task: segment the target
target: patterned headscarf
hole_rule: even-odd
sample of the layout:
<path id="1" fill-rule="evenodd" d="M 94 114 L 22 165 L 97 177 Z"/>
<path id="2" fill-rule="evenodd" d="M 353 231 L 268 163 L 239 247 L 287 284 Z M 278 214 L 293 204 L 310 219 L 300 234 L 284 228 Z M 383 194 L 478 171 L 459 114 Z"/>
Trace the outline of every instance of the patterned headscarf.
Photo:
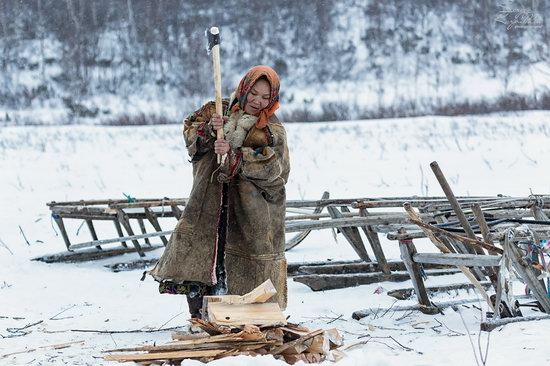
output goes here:
<path id="1" fill-rule="evenodd" d="M 235 97 L 238 98 L 238 102 L 231 109 L 232 113 L 240 109 L 244 110 L 248 94 L 251 88 L 261 77 L 265 77 L 270 84 L 271 90 L 269 103 L 266 108 L 260 111 L 256 125 L 257 128 L 264 128 L 267 124 L 270 117 L 279 107 L 279 94 L 280 82 L 279 77 L 275 71 L 271 67 L 263 65 L 259 65 L 250 69 L 242 79 L 235 91 Z"/>

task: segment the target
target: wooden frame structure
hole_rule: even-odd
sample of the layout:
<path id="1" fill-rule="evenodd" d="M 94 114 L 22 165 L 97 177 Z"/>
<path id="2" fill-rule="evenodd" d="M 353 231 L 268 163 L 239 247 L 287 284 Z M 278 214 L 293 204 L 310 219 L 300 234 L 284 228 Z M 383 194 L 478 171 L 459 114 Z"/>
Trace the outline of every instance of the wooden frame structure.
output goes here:
<path id="1" fill-rule="evenodd" d="M 475 288 L 494 312 L 494 322 L 502 322 L 501 305 L 505 305 L 507 312 L 504 316 L 515 316 L 519 314 L 506 284 L 505 272 L 515 271 L 530 290 L 543 311 L 550 314 L 550 302 L 546 285 L 540 279 L 542 269 L 549 276 L 540 247 L 542 240 L 550 240 L 550 196 L 508 197 L 504 196 L 456 197 L 435 161 L 431 166 L 444 192 L 445 197 L 399 197 L 330 199 L 327 191 L 320 200 L 287 200 L 286 232 L 295 234 L 286 244 L 286 250 L 291 250 L 302 242 L 312 230 L 329 229 L 338 230 L 354 249 L 361 261 L 342 263 L 306 263 L 289 265 L 289 275 L 316 291 L 354 286 L 384 281 L 401 281 L 411 278 L 420 311 L 435 313 L 441 310 L 430 300 L 429 294 L 438 290 L 424 286 L 425 275 L 440 275 L 462 272 L 470 283 L 452 285 L 456 288 Z M 123 251 L 134 251 L 143 257 L 147 249 L 153 247 L 149 239 L 158 236 L 165 246 L 174 223 L 167 229 L 162 228 L 159 218 L 181 218 L 187 199 L 159 199 L 78 201 L 49 203 L 53 218 L 59 227 L 67 249 L 71 252 L 90 247 L 92 253 L 102 252 L 107 245 L 121 243 Z M 72 244 L 64 224 L 67 219 L 83 220 L 88 227 L 92 240 L 87 242 Z M 379 238 L 379 234 L 385 234 L 388 240 L 398 242 L 402 262 L 388 261 Z M 99 240 L 94 224 L 95 220 L 112 221 L 117 237 Z M 426 238 L 437 248 L 437 253 L 419 253 L 413 241 Z M 149 222 L 154 231 L 147 233 L 144 222 Z M 533 250 L 541 257 L 526 258 Z M 488 295 L 488 287 L 495 291 L 493 298 Z M 136 234 L 136 226 L 142 234 Z M 127 242 L 131 242 L 133 247 L 128 247 Z M 363 236 L 368 244 L 368 251 Z"/>

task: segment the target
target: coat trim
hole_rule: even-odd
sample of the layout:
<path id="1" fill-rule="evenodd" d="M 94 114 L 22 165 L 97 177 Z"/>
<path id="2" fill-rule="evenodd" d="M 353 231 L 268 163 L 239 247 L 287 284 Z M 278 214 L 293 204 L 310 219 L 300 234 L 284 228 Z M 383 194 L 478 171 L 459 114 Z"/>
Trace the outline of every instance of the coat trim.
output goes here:
<path id="1" fill-rule="evenodd" d="M 210 274 L 212 283 L 214 286 L 217 282 L 217 278 L 216 269 L 218 252 L 219 234 L 219 227 L 220 227 L 223 205 L 223 184 L 220 184 L 220 188 L 218 196 L 218 215 L 217 224 L 215 227 L 215 235 L 213 255 L 212 257 L 211 272 Z"/>

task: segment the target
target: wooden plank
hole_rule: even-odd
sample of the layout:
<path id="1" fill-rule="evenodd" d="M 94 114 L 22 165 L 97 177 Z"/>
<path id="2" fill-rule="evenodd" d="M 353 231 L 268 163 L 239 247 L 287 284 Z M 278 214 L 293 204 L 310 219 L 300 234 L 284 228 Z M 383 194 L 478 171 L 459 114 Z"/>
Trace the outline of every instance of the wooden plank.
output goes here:
<path id="1" fill-rule="evenodd" d="M 129 220 L 127 216 L 121 208 L 118 212 L 117 216 L 120 223 L 125 229 L 129 235 L 129 236 L 133 236 L 135 235 L 132 228 L 131 227 Z M 137 239 L 132 239 L 132 242 L 136 250 L 141 257 L 145 256 L 145 254 L 142 249 Z"/>
<path id="2" fill-rule="evenodd" d="M 460 283 L 458 284 L 453 284 L 440 286 L 436 286 L 426 287 L 426 290 L 429 295 L 437 293 L 447 292 L 461 290 L 465 289 L 466 290 L 475 289 L 474 285 L 470 283 Z M 399 300 L 405 300 L 410 298 L 413 294 L 414 288 L 404 288 L 400 289 L 396 289 L 388 291 L 387 295 L 395 298 Z M 489 289 L 491 286 L 491 282 L 485 281 L 480 283 L 485 289 Z"/>
<path id="3" fill-rule="evenodd" d="M 71 251 L 70 246 L 71 248 L 71 243 L 64 225 L 63 219 L 59 216 L 55 214 L 52 214 L 53 217 L 60 230 L 63 239 L 67 248 L 67 250 Z"/>
<path id="4" fill-rule="evenodd" d="M 103 239 L 95 241 L 87 242 L 80 243 L 71 245 L 70 250 L 72 250 L 92 247 L 98 245 L 102 245 L 120 242 L 123 241 L 136 241 L 140 239 L 147 238 L 155 237 L 163 235 L 170 235 L 173 231 L 165 231 L 161 232 L 156 232 L 138 235 L 133 235 L 110 239 Z"/>
<path id="5" fill-rule="evenodd" d="M 286 319 L 279 306 L 278 303 L 237 304 L 208 303 L 208 317 L 210 322 L 220 325 L 233 326 L 246 325 L 271 326 L 282 325 L 286 324 Z"/>
<path id="6" fill-rule="evenodd" d="M 132 248 L 115 247 L 117 248 L 105 248 L 100 251 L 95 249 L 91 250 L 73 251 L 33 258 L 33 260 L 49 263 L 73 263 L 89 261 L 108 258 L 111 257 L 136 252 L 135 248 L 131 247 Z M 163 245 L 155 245 L 142 249 L 147 252 L 163 247 Z"/>
<path id="7" fill-rule="evenodd" d="M 400 306 L 393 306 L 389 309 L 377 308 L 370 308 L 356 311 L 352 313 L 352 319 L 359 320 L 368 316 L 387 311 L 397 312 L 408 311 L 420 311 L 424 312 L 432 310 L 432 312 L 434 307 L 427 307 L 420 304 L 414 304 L 416 305 Z M 442 309 L 453 306 L 479 302 L 479 298 L 476 297 L 475 299 L 466 299 L 450 301 L 434 303 L 435 306 L 439 309 L 438 312 Z"/>
<path id="8" fill-rule="evenodd" d="M 287 270 L 288 275 L 319 274 L 353 274 L 362 273 L 383 272 L 377 262 L 362 262 L 360 263 L 326 264 L 320 265 L 302 265 L 296 268 L 292 267 Z M 391 271 L 406 271 L 406 267 L 402 261 L 391 261 L 387 263 Z M 428 264 L 424 264 L 424 268 L 426 269 L 449 268 L 449 266 Z"/>
<path id="9" fill-rule="evenodd" d="M 399 243 L 401 258 L 404 263 L 406 267 L 413 285 L 414 290 L 417 296 L 417 299 L 420 305 L 427 307 L 431 307 L 432 305 L 426 290 L 423 279 L 420 273 L 420 266 L 413 261 L 413 257 L 417 254 L 416 249 L 411 239 L 408 241 L 402 240 Z M 406 230 L 400 229 L 399 233 L 403 233 Z"/>
<path id="10" fill-rule="evenodd" d="M 371 261 L 360 236 L 359 230 L 355 227 L 341 227 L 340 230 L 343 235 L 361 259 L 367 262 Z M 343 217 L 339 210 L 335 207 L 327 207 L 327 209 L 332 218 L 338 219 Z"/>
<path id="11" fill-rule="evenodd" d="M 508 324 L 520 322 L 524 322 L 546 320 L 550 320 L 550 315 L 546 314 L 547 315 L 537 315 L 521 317 L 505 318 L 502 319 L 488 320 L 481 322 L 480 326 L 480 330 L 483 331 L 489 332 L 497 328 Z"/>
<path id="12" fill-rule="evenodd" d="M 132 361 L 136 362 L 141 361 L 168 360 L 177 360 L 191 358 L 204 358 L 215 357 L 223 354 L 227 350 L 203 350 L 195 351 L 192 350 L 188 351 L 159 352 L 146 353 L 142 354 L 113 355 L 108 355 L 103 358 L 107 361 L 112 361 L 127 362 Z"/>
<path id="13" fill-rule="evenodd" d="M 361 227 L 363 230 L 375 255 L 375 257 L 381 269 L 385 274 L 389 274 L 391 272 L 384 253 L 379 239 L 378 234 L 371 225 L 366 225 Z M 368 211 L 364 208 L 359 210 L 361 216 L 366 217 L 369 215 Z M 341 211 L 345 211 L 348 207 L 343 206 Z"/>
<path id="14" fill-rule="evenodd" d="M 285 245 L 285 251 L 287 251 L 293 248 L 299 244 L 308 236 L 311 231 L 312 230 L 305 230 L 295 236 L 288 241 Z M 314 216 L 316 214 L 320 214 L 322 211 L 324 206 L 320 205 L 318 205 L 313 212 Z M 322 196 L 321 200 L 325 200 L 329 198 L 329 192 L 325 191 Z"/>
<path id="15" fill-rule="evenodd" d="M 328 275 L 324 274 L 314 275 L 301 275 L 293 277 L 293 280 L 304 284 L 314 291 L 320 291 L 352 287 L 369 284 L 387 281 L 392 282 L 399 282 L 406 281 L 410 279 L 409 273 L 406 271 L 395 271 L 388 275 L 381 272 L 357 274 L 338 274 Z M 460 271 L 456 269 L 435 269 L 433 270 L 425 270 L 426 275 L 431 276 L 451 275 L 452 274 L 460 273 Z"/>
<path id="16" fill-rule="evenodd" d="M 497 255 L 462 254 L 450 253 L 446 254 L 442 253 L 418 253 L 413 255 L 413 261 L 417 263 L 426 263 L 448 265 L 462 266 L 471 267 L 475 266 L 479 267 L 490 266 L 495 267 L 499 266 L 501 256 Z"/>
<path id="17" fill-rule="evenodd" d="M 114 219 L 113 222 L 115 226 L 117 233 L 121 239 L 122 238 L 124 237 L 124 232 L 123 234 L 122 228 L 118 219 Z M 121 243 L 123 247 L 127 247 L 127 245 L 126 241 L 121 241 Z"/>
<path id="18" fill-rule="evenodd" d="M 300 267 L 304 266 L 317 267 L 315 266 L 338 265 L 343 265 L 365 263 L 359 259 L 352 260 L 331 261 L 333 260 L 320 261 L 296 262 L 287 263 L 287 273 L 293 273 L 297 271 Z"/>
<path id="19" fill-rule="evenodd" d="M 93 240 L 95 241 L 99 240 L 92 221 L 92 220 L 87 219 L 89 220 L 85 220 L 88 227 Z M 95 248 L 100 250 L 103 248 L 99 245 L 96 245 Z"/>
<path id="20" fill-rule="evenodd" d="M 143 219 L 139 218 L 138 221 L 139 226 L 142 233 L 143 234 L 147 234 L 147 233 Z M 151 244 L 148 237 L 145 237 L 144 240 L 145 244 L 146 244 L 149 246 L 151 246 Z"/>
<path id="21" fill-rule="evenodd" d="M 172 206 L 171 204 L 171 209 L 174 214 L 174 215 L 178 221 L 180 219 L 183 213 L 181 209 L 175 204 L 173 204 Z"/>
<path id="22" fill-rule="evenodd" d="M 158 221 L 157 216 L 151 209 L 146 207 L 147 208 L 144 208 L 145 213 L 148 219 L 157 232 L 161 232 L 163 231 Z M 163 235 L 160 236 L 160 237 L 162 241 L 165 246 L 169 243 L 168 242 L 167 238 Z"/>

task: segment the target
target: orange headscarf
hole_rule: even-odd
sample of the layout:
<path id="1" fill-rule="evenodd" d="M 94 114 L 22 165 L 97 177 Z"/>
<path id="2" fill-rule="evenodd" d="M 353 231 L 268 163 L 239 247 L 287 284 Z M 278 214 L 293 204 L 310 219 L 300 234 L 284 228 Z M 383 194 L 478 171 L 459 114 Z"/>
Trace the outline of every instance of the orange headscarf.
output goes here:
<path id="1" fill-rule="evenodd" d="M 235 91 L 235 97 L 238 98 L 238 103 L 231 107 L 231 112 L 234 112 L 240 109 L 244 109 L 249 91 L 256 81 L 262 77 L 265 77 L 270 84 L 271 90 L 269 103 L 266 108 L 260 111 L 256 125 L 257 128 L 264 128 L 267 124 L 269 119 L 279 107 L 279 94 L 280 82 L 279 77 L 275 71 L 271 67 L 263 65 L 259 65 L 250 69 L 242 79 Z"/>

